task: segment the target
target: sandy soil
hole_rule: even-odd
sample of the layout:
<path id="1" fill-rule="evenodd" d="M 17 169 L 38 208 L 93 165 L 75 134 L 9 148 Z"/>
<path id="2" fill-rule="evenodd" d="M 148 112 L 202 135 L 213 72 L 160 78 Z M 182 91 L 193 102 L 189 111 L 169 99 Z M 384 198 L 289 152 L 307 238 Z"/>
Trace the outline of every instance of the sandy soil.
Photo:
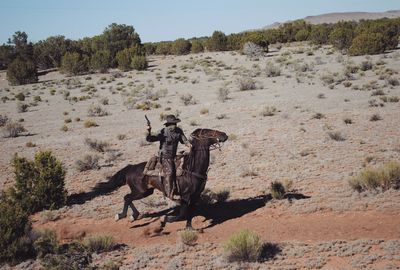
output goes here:
<path id="1" fill-rule="evenodd" d="M 10 161 L 14 153 L 31 158 L 37 150 L 51 150 L 63 163 L 67 169 L 66 186 L 70 194 L 84 192 L 125 166 L 146 160 L 157 151 L 157 145 L 144 143 L 144 114 L 148 115 L 155 130 L 163 125 L 159 115 L 178 111 L 186 134 L 201 126 L 225 131 L 230 137 L 221 150 L 213 152 L 207 187 L 214 191 L 229 190 L 230 196 L 227 202 L 199 207 L 199 214 L 195 219 L 194 228 L 203 229 L 199 236 L 199 244 L 193 248 L 180 245 L 177 230 L 184 228 L 184 223 L 168 224 L 162 234 L 154 234 L 159 222 L 158 218 L 148 218 L 132 223 L 127 220 L 115 221 L 111 218 L 122 209 L 123 196 L 129 191 L 125 186 L 105 196 L 99 196 L 82 204 L 74 204 L 52 212 L 57 221 L 48 221 L 48 212 L 38 213 L 32 217 L 34 228 L 52 228 L 57 231 L 60 239 L 66 241 L 90 234 L 105 234 L 114 236 L 117 242 L 127 244 L 124 248 L 95 257 L 94 265 L 102 265 L 107 260 L 121 261 L 122 269 L 231 269 L 395 269 L 400 266 L 400 230 L 397 225 L 399 221 L 400 192 L 396 191 L 356 193 L 351 190 L 348 180 L 366 167 L 374 167 L 400 158 L 400 102 L 384 102 L 375 90 L 382 90 L 386 97 L 400 96 L 400 88 L 387 83 L 389 77 L 398 78 L 400 53 L 396 51 L 369 57 L 346 57 L 328 47 L 312 48 L 305 44 L 294 44 L 278 50 L 273 48 L 267 56 L 256 60 L 231 52 L 150 58 L 149 71 L 122 73 L 122 77 L 105 74 L 94 74 L 69 78 L 55 71 L 41 77 L 37 84 L 14 87 L 7 86 L 4 73 L 0 74 L 0 97 L 13 98 L 13 94 L 24 92 L 26 97 L 25 103 L 32 103 L 34 96 L 40 95 L 42 100 L 22 114 L 17 112 L 17 101 L 11 100 L 1 103 L 0 114 L 16 120 L 23 118 L 23 124 L 27 131 L 17 138 L 0 138 L 0 190 L 13 184 L 13 170 Z M 273 257 L 265 262 L 243 265 L 225 262 L 222 244 L 235 232 L 246 227 L 256 232 L 265 240 L 280 247 Z M 100 158 L 101 169 L 79 172 L 74 163 L 86 153 L 95 154 L 84 143 L 85 138 L 107 141 L 115 152 L 96 153 Z M 294 193 L 304 195 L 304 199 L 270 200 L 268 196 L 271 181 L 292 180 Z M 140 211 L 155 213 L 169 207 L 161 194 L 157 194 L 135 203 Z M 158 95 L 156 102 L 160 107 L 145 111 L 130 108 L 129 98 L 141 101 L 146 96 Z M 369 60 L 373 65 L 372 70 L 358 71 L 343 81 L 351 83 L 347 88 L 340 79 L 346 66 L 359 64 Z M 87 113 L 90 106 L 99 104 L 104 98 L 108 98 L 108 105 L 100 105 L 110 114 L 102 117 L 89 117 Z M 243 78 L 251 78 L 256 82 L 257 90 L 239 91 L 238 81 Z M 266 65 L 270 62 L 280 68 L 281 76 L 267 77 Z M 181 99 L 182 94 L 192 94 L 197 104 L 184 106 Z M 224 102 L 219 101 L 217 91 L 221 88 L 229 89 L 229 98 Z M 338 131 L 344 138 L 343 142 L 332 140 L 327 133 Z M 86 129 L 83 124 L 88 119 L 94 120 L 99 126 Z M 64 100 L 64 90 L 70 91 L 70 97 L 78 97 L 77 102 Z M 265 116 L 266 106 L 277 108 L 273 116 Z M 382 121 L 370 121 L 372 114 L 380 114 Z M 333 78 L 333 84 L 325 84 L 324 76 Z M 315 117 L 316 113 L 324 114 L 320 120 Z M 352 120 L 352 124 L 343 123 L 346 118 Z M 37 262 L 25 267 L 39 267 Z M 78 99 L 89 94 L 89 100 Z M 60 130 L 64 124 L 68 127 L 67 131 Z M 32 142 L 35 147 L 27 147 L 27 142 Z M 121 134 L 126 136 L 121 140 L 116 137 Z M 70 117 L 71 123 L 64 123 Z"/>

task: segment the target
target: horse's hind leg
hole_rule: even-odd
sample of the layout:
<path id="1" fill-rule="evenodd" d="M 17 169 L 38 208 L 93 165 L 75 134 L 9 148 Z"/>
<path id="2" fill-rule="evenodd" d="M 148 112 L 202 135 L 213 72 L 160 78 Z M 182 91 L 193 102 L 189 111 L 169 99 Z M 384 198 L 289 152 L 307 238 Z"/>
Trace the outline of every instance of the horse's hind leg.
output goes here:
<path id="1" fill-rule="evenodd" d="M 127 215 L 128 208 L 131 208 L 133 214 L 129 217 L 133 220 L 137 220 L 140 215 L 139 211 L 137 210 L 132 201 L 141 199 L 150 195 L 154 192 L 154 189 L 150 189 L 145 192 L 146 193 L 140 194 L 135 194 L 131 193 L 124 196 L 124 204 L 123 209 L 121 213 L 116 214 L 115 219 L 116 221 L 120 219 L 125 218 Z"/>

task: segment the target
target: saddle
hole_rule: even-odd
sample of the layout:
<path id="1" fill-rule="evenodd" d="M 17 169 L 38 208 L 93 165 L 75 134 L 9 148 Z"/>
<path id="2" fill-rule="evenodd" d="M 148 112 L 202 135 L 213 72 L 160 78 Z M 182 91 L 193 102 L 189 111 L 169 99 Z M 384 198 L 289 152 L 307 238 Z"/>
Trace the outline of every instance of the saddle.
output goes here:
<path id="1" fill-rule="evenodd" d="M 145 166 L 143 173 L 144 175 L 153 176 L 158 176 L 165 177 L 162 165 L 158 156 L 155 155 L 150 158 Z M 183 157 L 189 154 L 184 151 L 181 151 L 175 158 L 176 175 L 177 177 L 182 175 L 183 173 L 182 165 L 183 165 Z"/>

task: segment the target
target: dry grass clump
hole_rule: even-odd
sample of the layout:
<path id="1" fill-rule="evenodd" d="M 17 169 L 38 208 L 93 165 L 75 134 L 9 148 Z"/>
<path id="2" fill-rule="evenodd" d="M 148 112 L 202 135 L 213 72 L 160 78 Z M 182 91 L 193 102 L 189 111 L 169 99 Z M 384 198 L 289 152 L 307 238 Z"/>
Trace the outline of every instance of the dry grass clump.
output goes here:
<path id="1" fill-rule="evenodd" d="M 360 67 L 361 70 L 364 71 L 371 70 L 373 68 L 373 64 L 372 62 L 368 60 L 369 61 L 365 61 L 361 62 Z"/>
<path id="2" fill-rule="evenodd" d="M 271 62 L 268 62 L 266 65 L 265 69 L 265 73 L 267 77 L 276 77 L 281 75 L 281 71 L 280 67 L 275 65 Z"/>
<path id="3" fill-rule="evenodd" d="M 336 131 L 331 131 L 327 133 L 329 137 L 333 140 L 338 141 L 344 141 L 347 139 L 340 133 L 342 132 Z"/>
<path id="4" fill-rule="evenodd" d="M 203 108 L 200 110 L 200 114 L 203 115 L 204 115 L 209 113 L 209 109 L 207 108 Z"/>
<path id="5" fill-rule="evenodd" d="M 388 97 L 387 96 L 383 96 L 379 98 L 381 99 L 381 100 L 386 103 L 386 102 L 390 102 L 395 103 L 400 101 L 400 98 L 396 96 L 392 96 Z"/>
<path id="6" fill-rule="evenodd" d="M 84 123 L 84 127 L 86 128 L 95 127 L 99 125 L 95 122 L 96 121 L 91 120 L 86 120 Z"/>
<path id="7" fill-rule="evenodd" d="M 273 199 L 277 199 L 278 200 L 283 199 L 288 190 L 286 190 L 284 184 L 278 181 L 272 181 L 271 184 L 270 188 L 271 196 Z M 287 188 L 290 188 L 292 184 L 288 182 Z"/>
<path id="8" fill-rule="evenodd" d="M 25 143 L 26 147 L 36 147 L 36 144 L 30 141 L 29 140 L 26 144 Z"/>
<path id="9" fill-rule="evenodd" d="M 118 134 L 117 137 L 118 140 L 125 140 L 127 136 L 124 134 Z"/>
<path id="10" fill-rule="evenodd" d="M 115 244 L 113 237 L 108 235 L 98 235 L 94 236 L 90 236 L 85 238 L 83 242 L 86 247 L 89 251 L 99 253 L 112 250 L 114 248 Z"/>
<path id="11" fill-rule="evenodd" d="M 16 122 L 10 121 L 8 121 L 5 125 L 3 129 L 3 136 L 6 138 L 12 138 L 16 137 L 21 133 L 26 131 L 22 124 Z"/>
<path id="12" fill-rule="evenodd" d="M 207 188 L 202 192 L 200 199 L 201 203 L 207 205 L 211 204 L 224 202 L 228 199 L 230 195 L 230 191 L 228 189 L 224 189 L 216 191 L 213 191 Z"/>
<path id="13" fill-rule="evenodd" d="M 216 119 L 220 120 L 225 119 L 227 119 L 228 118 L 226 114 L 218 114 L 217 116 L 216 114 Z"/>
<path id="14" fill-rule="evenodd" d="M 180 98 L 182 102 L 185 106 L 197 104 L 197 102 L 191 94 L 184 94 L 180 96 Z"/>
<path id="15" fill-rule="evenodd" d="M 224 102 L 229 99 L 229 89 L 226 88 L 226 87 L 222 87 L 218 89 L 217 92 L 218 99 L 220 102 Z"/>
<path id="16" fill-rule="evenodd" d="M 5 125 L 10 119 L 9 120 L 8 116 L 4 115 L 0 115 L 0 127 L 6 126 Z"/>
<path id="17" fill-rule="evenodd" d="M 28 104 L 22 102 L 18 102 L 17 105 L 17 112 L 22 113 L 27 112 L 27 110 L 29 106 Z"/>
<path id="18" fill-rule="evenodd" d="M 350 118 L 346 118 L 342 120 L 345 122 L 343 123 L 348 124 L 353 124 L 353 120 Z"/>
<path id="19" fill-rule="evenodd" d="M 180 231 L 178 234 L 180 240 L 183 244 L 191 246 L 195 245 L 196 242 L 198 238 L 198 233 L 194 230 L 183 230 L 184 231 Z"/>
<path id="20" fill-rule="evenodd" d="M 45 210 L 40 213 L 39 222 L 42 224 L 46 223 L 50 221 L 55 221 L 59 219 L 60 217 L 60 215 L 58 211 Z"/>
<path id="21" fill-rule="evenodd" d="M 380 190 L 384 191 L 391 188 L 396 189 L 400 189 L 400 162 L 392 161 L 376 169 L 367 169 L 362 171 L 355 177 L 348 181 L 351 187 L 351 188 L 359 192 L 370 190 Z"/>
<path id="22" fill-rule="evenodd" d="M 384 96 L 385 94 L 385 92 L 381 89 L 380 89 L 373 91 L 371 94 L 371 96 Z"/>
<path id="23" fill-rule="evenodd" d="M 89 107 L 88 112 L 88 116 L 95 117 L 100 117 L 105 116 L 109 114 L 104 108 L 99 105 L 93 105 L 93 104 Z"/>
<path id="24" fill-rule="evenodd" d="M 374 114 L 370 117 L 370 121 L 377 121 L 382 120 L 382 117 L 378 114 Z"/>
<path id="25" fill-rule="evenodd" d="M 99 163 L 99 157 L 95 155 L 86 154 L 83 158 L 76 161 L 75 164 L 76 169 L 81 172 L 84 171 L 96 169 L 98 169 L 100 168 Z"/>
<path id="26" fill-rule="evenodd" d="M 398 79 L 393 77 L 389 77 L 387 80 L 387 83 L 392 86 L 399 86 L 400 84 L 400 83 Z"/>
<path id="27" fill-rule="evenodd" d="M 60 129 L 60 130 L 65 132 L 68 131 L 68 126 L 64 124 Z"/>
<path id="28" fill-rule="evenodd" d="M 255 80 L 250 77 L 243 77 L 238 80 L 239 90 L 242 91 L 253 90 L 257 89 L 256 83 Z"/>
<path id="29" fill-rule="evenodd" d="M 320 78 L 324 85 L 329 85 L 335 82 L 334 78 L 332 74 L 325 74 L 320 77 L 322 78 Z"/>
<path id="30" fill-rule="evenodd" d="M 316 113 L 310 118 L 315 119 L 321 119 L 325 118 L 325 115 L 321 113 Z"/>
<path id="31" fill-rule="evenodd" d="M 243 49 L 242 50 L 245 55 L 251 58 L 257 58 L 263 55 L 264 51 L 262 47 L 252 42 L 247 42 L 243 45 Z"/>
<path id="32" fill-rule="evenodd" d="M 263 243 L 259 236 L 255 233 L 245 229 L 231 236 L 228 241 L 224 246 L 224 250 L 226 258 L 230 261 L 240 261 L 253 262 L 257 261 L 260 257 L 262 251 Z"/>
<path id="33" fill-rule="evenodd" d="M 269 116 L 273 116 L 279 111 L 275 108 L 277 107 L 271 106 L 265 106 L 261 112 L 261 115 L 264 117 Z"/>
<path id="34" fill-rule="evenodd" d="M 96 139 L 85 138 L 85 144 L 91 149 L 100 152 L 105 152 L 107 151 L 109 147 L 109 143 L 105 141 L 96 140 Z"/>

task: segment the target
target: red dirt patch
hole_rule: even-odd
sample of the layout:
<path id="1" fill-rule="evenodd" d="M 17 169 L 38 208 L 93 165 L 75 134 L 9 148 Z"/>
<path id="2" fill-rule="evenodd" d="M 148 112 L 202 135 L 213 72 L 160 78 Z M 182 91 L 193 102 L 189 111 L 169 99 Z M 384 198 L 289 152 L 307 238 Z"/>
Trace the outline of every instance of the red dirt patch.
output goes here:
<path id="1" fill-rule="evenodd" d="M 391 213 L 384 213 L 375 211 L 336 213 L 332 212 L 297 215 L 279 214 L 277 210 L 271 209 L 261 209 L 236 219 L 232 219 L 208 228 L 209 222 L 200 216 L 196 217 L 193 224 L 195 228 L 200 229 L 205 228 L 203 233 L 199 235 L 199 242 L 210 242 L 217 243 L 224 242 L 232 234 L 240 228 L 248 228 L 260 234 L 264 240 L 276 242 L 297 240 L 305 241 L 351 240 L 364 238 L 373 239 L 400 239 L 400 233 L 400 215 Z M 34 229 L 49 228 L 56 231 L 61 240 L 66 241 L 72 238 L 78 238 L 90 234 L 99 234 L 112 235 L 117 242 L 130 245 L 141 246 L 155 244 L 171 244 L 176 242 L 177 237 L 176 232 L 186 226 L 184 222 L 168 224 L 163 231 L 159 231 L 160 219 L 146 218 L 132 223 L 127 219 L 115 222 L 112 218 L 100 220 L 80 218 L 66 218 L 44 224 L 34 224 Z"/>

